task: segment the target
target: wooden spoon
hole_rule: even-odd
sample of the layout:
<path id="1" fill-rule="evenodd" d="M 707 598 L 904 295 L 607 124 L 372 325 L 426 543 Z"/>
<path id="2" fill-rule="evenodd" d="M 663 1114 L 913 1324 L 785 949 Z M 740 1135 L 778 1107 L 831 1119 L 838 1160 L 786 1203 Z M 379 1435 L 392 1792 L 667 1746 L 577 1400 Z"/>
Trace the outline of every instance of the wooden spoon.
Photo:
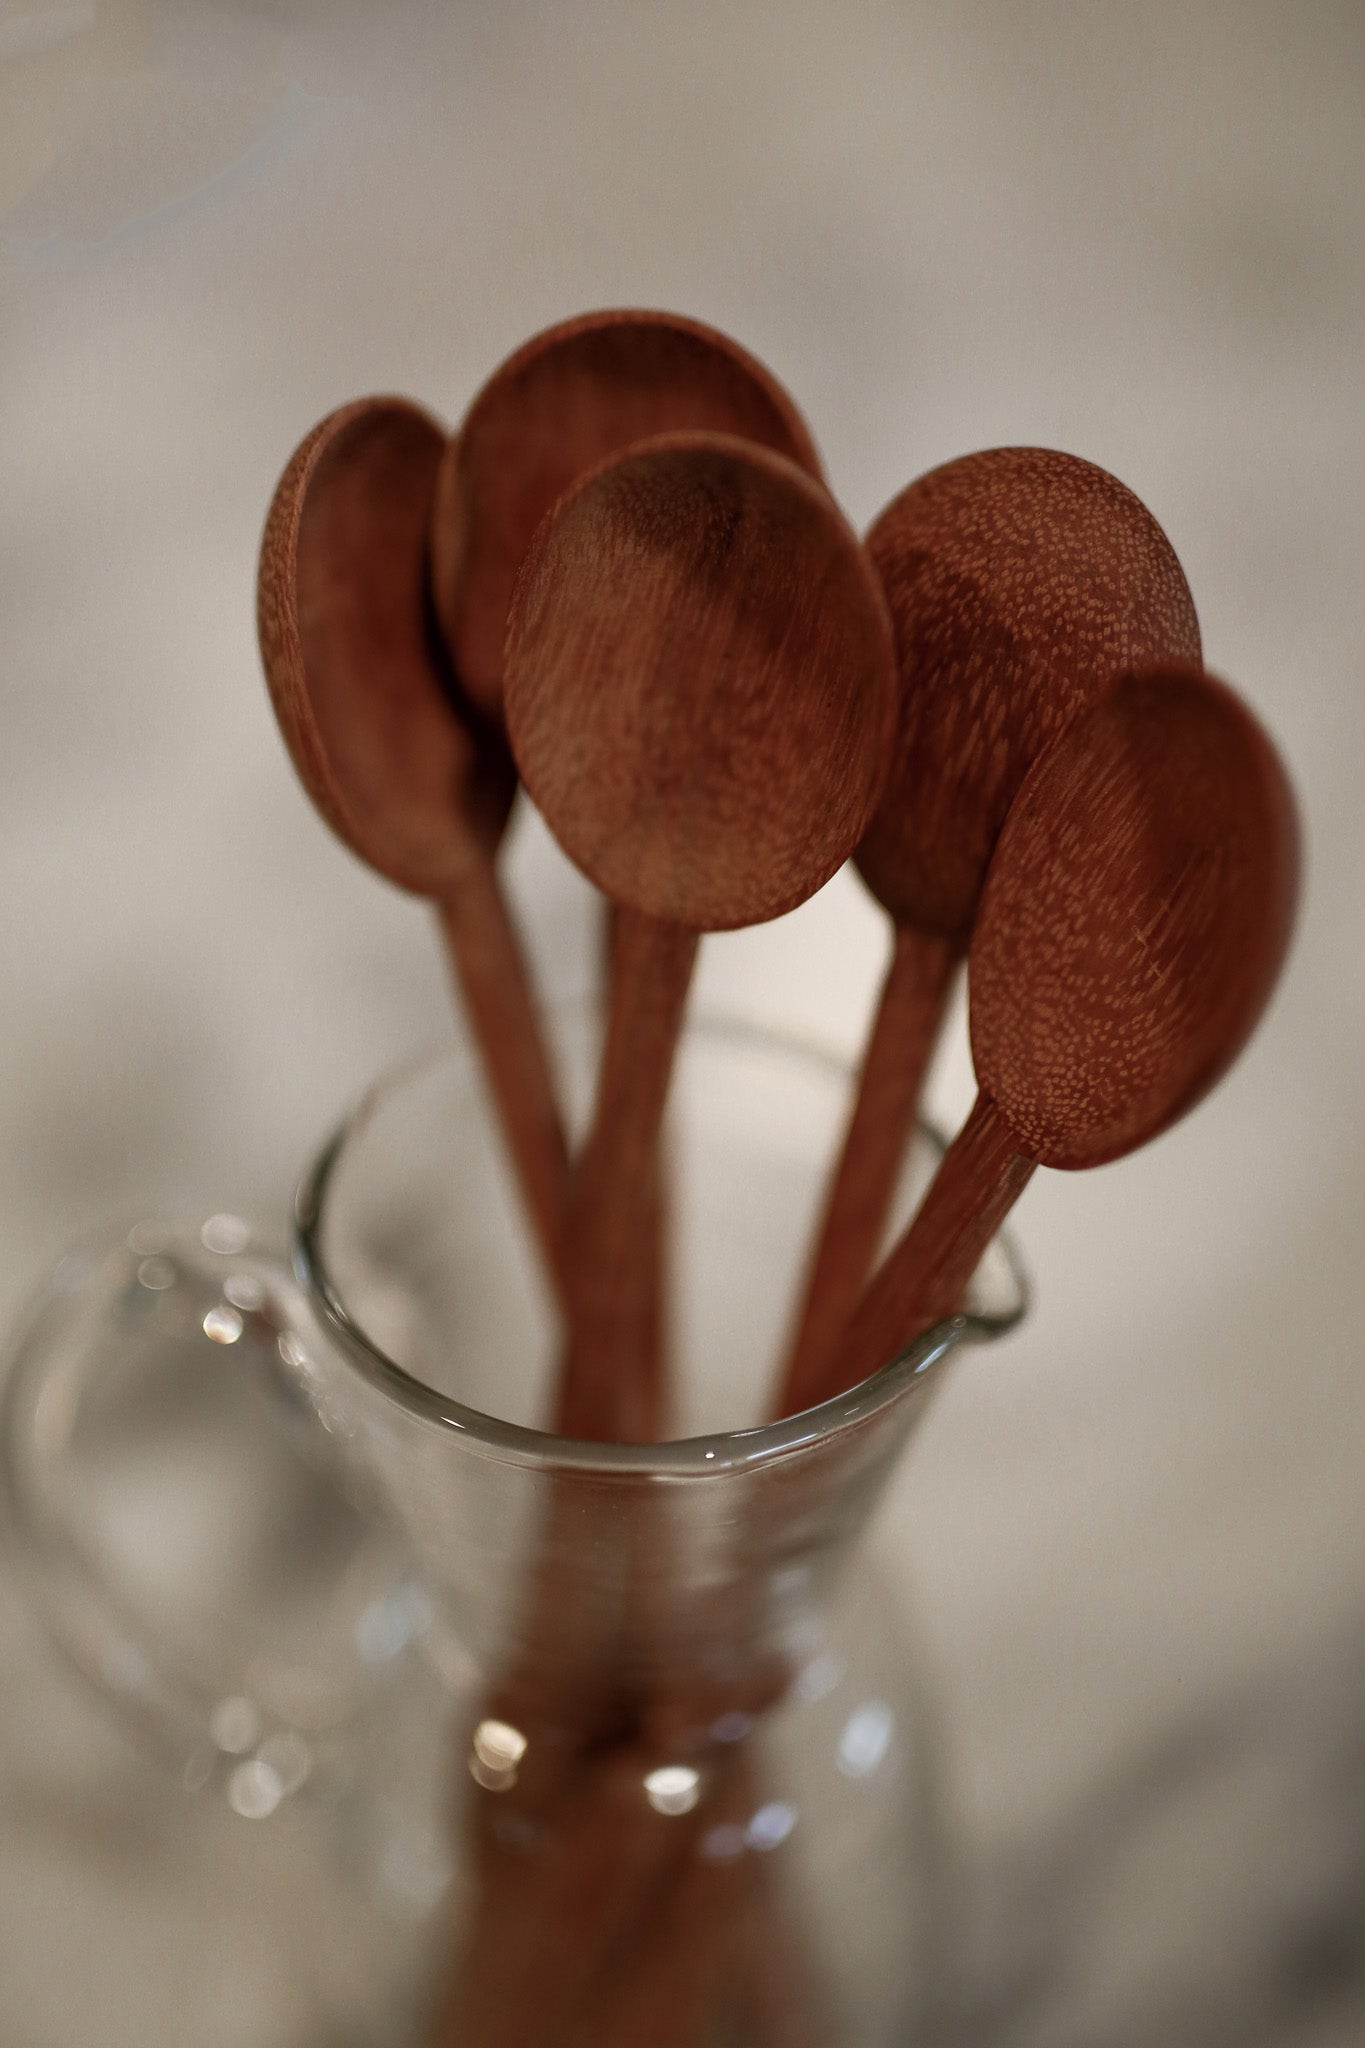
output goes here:
<path id="1" fill-rule="evenodd" d="M 981 901 L 969 959 L 970 1028 L 979 1092 L 969 1118 L 946 1155 L 917 1216 L 864 1295 L 815 1395 L 823 1399 L 859 1382 L 957 1305 L 990 1238 L 1038 1164 L 1073 1170 L 1099 1165 L 1133 1151 L 1176 1121 L 1221 1077 L 1247 1039 L 1272 991 L 1288 945 L 1297 890 L 1298 836 L 1292 796 L 1273 745 L 1230 688 L 1194 668 L 1171 664 L 1130 674 L 1075 723 L 1029 775 L 1000 837 Z"/>
<path id="2" fill-rule="evenodd" d="M 1193 600 L 1169 540 L 1141 502 L 1110 474 L 1090 463 L 1046 448 L 1002 448 L 972 455 L 930 472 L 896 497 L 871 528 L 867 543 L 886 590 L 895 629 L 901 696 L 894 762 L 886 793 L 855 858 L 864 880 L 893 919 L 896 935 L 842 1148 L 819 1225 L 787 1369 L 785 1402 L 799 1409 L 815 1386 L 873 1264 L 954 975 L 965 953 L 991 853 L 1017 790 L 1033 761 L 1121 671 L 1162 660 L 1200 662 L 1201 646 Z"/>
<path id="3" fill-rule="evenodd" d="M 768 920 L 798 905 L 835 872 L 864 832 L 886 772 L 895 702 L 890 623 L 873 567 L 828 494 L 786 459 L 728 436 L 690 432 L 643 443 L 578 483 L 541 527 L 516 586 L 507 640 L 506 707 L 512 746 L 526 786 L 570 857 L 626 912 L 620 917 L 606 1043 L 591 1130 L 575 1170 L 570 1219 L 570 1383 L 582 1390 L 577 1427 L 589 1435 L 609 1408 L 613 1376 L 629 1370 L 636 1281 L 631 1258 L 699 933 Z"/>
<path id="4" fill-rule="evenodd" d="M 501 738 L 455 707 L 428 627 L 426 566 L 429 510 L 447 435 L 435 420 L 405 400 L 377 396 L 346 405 L 323 420 L 297 449 L 280 480 L 267 520 L 259 562 L 258 629 L 266 676 L 278 721 L 301 781 L 326 821 L 353 852 L 395 884 L 434 901 L 523 1193 L 552 1280 L 561 1279 L 568 1164 L 564 1137 L 523 953 L 495 872 L 493 857 L 515 792 L 515 768 Z"/>
<path id="5" fill-rule="evenodd" d="M 693 320 L 662 312 L 618 310 L 591 313 L 544 330 L 505 361 L 475 397 L 439 471 L 432 532 L 433 594 L 441 626 L 462 684 L 487 715 L 500 715 L 505 631 L 515 578 L 542 518 L 569 485 L 632 443 L 672 430 L 705 429 L 737 435 L 787 456 L 818 479 L 821 468 L 808 432 L 793 401 L 761 363 L 724 335 Z"/>

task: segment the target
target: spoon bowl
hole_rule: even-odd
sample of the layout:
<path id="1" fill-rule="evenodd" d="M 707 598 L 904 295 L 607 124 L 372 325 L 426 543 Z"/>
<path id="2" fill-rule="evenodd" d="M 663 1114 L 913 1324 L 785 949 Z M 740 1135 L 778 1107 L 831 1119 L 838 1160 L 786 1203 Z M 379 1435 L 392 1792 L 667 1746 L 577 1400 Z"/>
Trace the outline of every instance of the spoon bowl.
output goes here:
<path id="1" fill-rule="evenodd" d="M 969 956 L 969 1012 L 979 1095 L 909 1228 L 869 1285 L 814 1394 L 818 1400 L 857 1383 L 957 1306 L 986 1246 L 1039 1163 L 1076 1170 L 1119 1158 L 1167 1129 L 1217 1082 L 1241 1050 L 1270 997 L 1289 945 L 1297 893 L 1300 844 L 1292 795 L 1272 743 L 1229 687 L 1194 667 L 1166 664 L 1123 677 L 1034 767 L 999 838 Z"/>
<path id="2" fill-rule="evenodd" d="M 504 640 L 515 579 L 543 516 L 574 482 L 633 443 L 673 430 L 700 429 L 729 433 L 784 455 L 818 480 L 821 465 L 795 403 L 761 363 L 727 336 L 694 320 L 663 312 L 615 310 L 580 316 L 539 333 L 503 363 L 474 399 L 439 471 L 433 529 L 433 590 L 441 625 L 462 683 L 487 715 L 499 715 L 503 691 Z"/>
<path id="3" fill-rule="evenodd" d="M 1278 978 L 1291 933 L 1297 889 L 1297 831 L 1292 797 L 1272 743 L 1226 685 L 1201 672 L 1168 667 L 1129 676 L 1096 713 L 1061 741 L 1029 780 L 1003 831 L 983 896 L 970 958 L 971 1043 L 977 1079 L 1011 1129 L 1018 1150 L 1039 1164 L 1073 1170 L 1104 1164 L 1148 1142 L 1189 1110 L 1219 1079 L 1244 1045 Z"/>
<path id="4" fill-rule="evenodd" d="M 786 1366 L 787 1400 L 816 1381 L 874 1261 L 956 972 L 965 953 L 991 854 L 1020 782 L 1035 758 L 1125 669 L 1156 660 L 1200 661 L 1200 639 L 1193 601 L 1170 543 L 1150 512 L 1116 478 L 1092 464 L 1052 449 L 1002 448 L 971 455 L 929 473 L 903 491 L 872 525 L 867 544 L 887 594 L 895 630 L 901 709 L 887 789 L 855 858 L 863 879 L 892 918 L 895 937 L 841 1149 L 817 1227 Z"/>
<path id="5" fill-rule="evenodd" d="M 322 421 L 297 448 L 275 491 L 260 551 L 257 623 L 267 684 L 295 769 L 321 815 L 357 856 L 404 890 L 441 901 L 496 850 L 515 792 L 515 769 L 501 742 L 457 713 L 442 679 L 427 620 L 426 539 L 433 493 L 447 438 L 439 422 L 407 400 L 375 396 L 343 406 Z"/>
<path id="6" fill-rule="evenodd" d="M 440 424 L 406 400 L 376 396 L 332 412 L 304 441 L 284 470 L 267 518 L 259 565 L 257 624 L 268 689 L 297 774 L 325 820 L 354 853 L 393 883 L 436 903 L 448 952 L 501 1116 L 512 1162 L 551 1277 L 560 1286 L 567 1186 L 567 1149 L 524 956 L 494 869 L 494 857 L 516 789 L 515 768 L 502 736 L 457 706 L 432 635 L 427 590 L 427 537 L 436 478 L 447 443 Z"/>
<path id="7" fill-rule="evenodd" d="M 898 925 L 937 935 L 965 950 L 995 843 L 1024 777 L 1041 754 L 1125 671 L 1165 660 L 1199 663 L 1202 650 L 1193 599 L 1171 543 L 1140 499 L 1103 468 L 1056 450 L 1020 447 L 982 451 L 942 466 L 913 483 L 879 517 L 867 536 L 894 621 L 903 695 L 887 794 L 856 857 L 861 875 Z"/>
<path id="8" fill-rule="evenodd" d="M 661 436 L 606 464 L 574 488 L 542 530 L 519 580 L 507 644 L 507 726 L 521 775 L 567 853 L 614 902 L 694 930 L 726 929 L 771 919 L 797 906 L 835 872 L 858 842 L 884 778 L 893 717 L 890 636 L 872 567 L 828 495 L 789 462 L 725 435 Z"/>
<path id="9" fill-rule="evenodd" d="M 827 493 L 785 458 L 727 436 L 694 432 L 639 444 L 579 482 L 544 521 L 517 582 L 507 643 L 506 702 L 509 734 L 525 784 L 567 853 L 620 908 L 605 1047 L 591 1129 L 574 1173 L 569 1234 L 573 1249 L 570 1348 L 566 1369 L 572 1411 L 586 1434 L 597 1431 L 640 1347 L 640 1220 L 647 1212 L 659 1130 L 699 934 L 774 918 L 812 894 L 852 852 L 880 795 L 894 714 L 891 634 L 879 585 L 865 554 Z"/>

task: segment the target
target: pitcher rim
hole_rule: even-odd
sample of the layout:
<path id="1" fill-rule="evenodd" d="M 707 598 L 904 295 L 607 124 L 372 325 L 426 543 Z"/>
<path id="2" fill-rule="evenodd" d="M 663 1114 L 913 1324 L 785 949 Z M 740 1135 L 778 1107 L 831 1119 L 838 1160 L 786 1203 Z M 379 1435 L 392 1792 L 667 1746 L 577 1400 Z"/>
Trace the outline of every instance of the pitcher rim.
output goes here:
<path id="1" fill-rule="evenodd" d="M 734 1429 L 640 1444 L 571 1437 L 502 1418 L 447 1395 L 390 1357 L 351 1315 L 329 1269 L 320 1239 L 329 1184 L 349 1139 L 393 1089 L 436 1067 L 467 1059 L 467 1048 L 458 1042 L 423 1051 L 389 1068 L 366 1089 L 333 1130 L 300 1184 L 295 1203 L 294 1266 L 300 1282 L 353 1369 L 419 1423 L 455 1432 L 488 1455 L 527 1466 L 669 1479 L 697 1478 L 748 1469 L 760 1462 L 792 1455 L 851 1430 L 884 1410 L 961 1342 L 981 1343 L 1003 1336 L 1019 1324 L 1030 1305 L 1030 1281 L 1011 1235 L 1002 1229 L 991 1244 L 1003 1257 L 1014 1297 L 1004 1309 L 970 1307 L 936 1323 L 851 1389 L 790 1416 Z M 828 1047 L 791 1032 L 703 1012 L 689 1021 L 689 1034 L 776 1049 L 818 1064 L 846 1080 L 850 1064 Z M 919 1127 L 941 1153 L 945 1142 L 934 1126 L 921 1118 Z"/>

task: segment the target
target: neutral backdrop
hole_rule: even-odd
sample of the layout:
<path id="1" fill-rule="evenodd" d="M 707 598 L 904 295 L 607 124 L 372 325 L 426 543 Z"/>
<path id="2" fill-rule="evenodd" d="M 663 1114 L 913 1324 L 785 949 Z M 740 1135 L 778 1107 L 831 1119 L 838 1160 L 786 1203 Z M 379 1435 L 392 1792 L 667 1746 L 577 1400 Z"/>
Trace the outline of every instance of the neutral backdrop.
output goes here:
<path id="1" fill-rule="evenodd" d="M 548 321 L 601 304 L 663 305 L 717 322 L 769 361 L 805 406 L 841 502 L 860 526 L 919 471 L 974 447 L 1034 441 L 1085 454 L 1122 476 L 1165 524 L 1196 592 L 1208 663 L 1237 682 L 1283 746 L 1303 805 L 1308 869 L 1300 933 L 1282 993 L 1234 1076 L 1184 1125 L 1134 1160 L 1083 1178 L 1040 1174 L 1020 1215 L 1038 1307 L 1007 1355 L 957 1374 L 913 1448 L 879 1534 L 917 1607 L 951 1732 L 951 1778 L 967 1885 L 958 1926 L 961 2040 L 1046 2046 L 1358 2043 L 1365 2028 L 1365 1422 L 1359 1335 L 1365 1182 L 1365 882 L 1362 543 L 1365 539 L 1365 14 L 1358 1 L 916 4 L 916 0 L 452 0 L 0 1 L 0 1308 L 7 1317 L 69 1240 L 112 1215 L 228 1207 L 284 1216 L 295 1173 L 340 1106 L 385 1064 L 449 1028 L 444 974 L 426 917 L 337 850 L 293 782 L 258 676 L 251 593 L 261 517 L 285 453 L 321 412 L 366 390 L 407 391 L 453 420 L 502 354 Z M 0 1559 L 0 1999 L 15 2048 L 121 2040 L 138 1994 L 91 1935 L 63 1962 L 72 1899 L 92 1929 L 91 1845 L 63 1796 L 118 1776 L 121 1752 L 92 1707 L 66 1700 Z M 704 948 L 703 996 L 854 1046 L 883 958 L 885 931 L 847 875 L 789 921 Z M 586 896 L 531 815 L 519 819 L 508 867 L 548 988 L 581 982 L 592 930 Z M 939 1110 L 959 1115 L 972 1088 L 960 1027 L 933 1082 Z M 157 1884 L 155 1859 L 103 1843 L 100 1882 Z"/>

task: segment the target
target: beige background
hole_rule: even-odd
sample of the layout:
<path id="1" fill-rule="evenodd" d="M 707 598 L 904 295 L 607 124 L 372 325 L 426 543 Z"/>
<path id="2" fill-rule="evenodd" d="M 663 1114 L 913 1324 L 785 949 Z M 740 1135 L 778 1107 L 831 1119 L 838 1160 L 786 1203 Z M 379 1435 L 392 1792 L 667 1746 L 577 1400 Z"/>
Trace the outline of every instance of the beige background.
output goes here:
<path id="1" fill-rule="evenodd" d="M 1039 1308 L 1007 1357 L 958 1374 L 912 1452 L 882 1532 L 918 1597 L 950 1719 L 971 1902 L 962 1926 L 964 2040 L 1058 2047 L 1359 2042 L 1365 2029 L 1365 1403 L 1360 1376 L 1365 868 L 1361 566 L 1365 503 L 1365 15 L 1357 2 L 1241 5 L 580 0 L 578 5 L 0 1 L 0 1020 L 0 1307 L 7 1315 L 69 1238 L 112 1214 L 231 1205 L 283 1215 L 294 1173 L 339 1106 L 385 1063 L 446 1028 L 443 974 L 424 916 L 338 853 L 294 787 L 259 684 L 250 599 L 259 522 L 284 454 L 328 406 L 369 388 L 408 391 L 452 418 L 504 352 L 548 320 L 601 303 L 665 304 L 715 321 L 767 358 L 804 404 L 846 510 L 861 525 L 916 472 L 975 446 L 1034 440 L 1087 454 L 1137 489 L 1170 532 L 1197 595 L 1209 664 L 1234 678 L 1282 742 L 1304 803 L 1309 867 L 1301 935 L 1282 996 L 1235 1075 L 1189 1123 L 1137 1159 L 1083 1180 L 1040 1175 L 1021 1217 Z M 73 1899 L 96 1930 L 90 1843 L 62 1800 L 125 1769 L 93 1711 L 64 1699 L 0 1563 L 0 2036 L 22 2048 L 122 2039 L 141 1992 L 90 1934 L 81 1971 L 55 1961 Z M 701 980 L 710 996 L 854 1044 L 884 944 L 876 916 L 846 876 L 790 921 L 708 946 Z M 590 931 L 581 889 L 523 816 L 510 867 L 550 987 L 579 979 Z M 100 1882 L 165 1884 L 164 1864 L 104 1845 Z M 971 1073 L 958 1043 L 934 1083 L 946 1114 L 966 1106 Z M 203 2040 L 236 2039 L 221 2010 Z"/>

